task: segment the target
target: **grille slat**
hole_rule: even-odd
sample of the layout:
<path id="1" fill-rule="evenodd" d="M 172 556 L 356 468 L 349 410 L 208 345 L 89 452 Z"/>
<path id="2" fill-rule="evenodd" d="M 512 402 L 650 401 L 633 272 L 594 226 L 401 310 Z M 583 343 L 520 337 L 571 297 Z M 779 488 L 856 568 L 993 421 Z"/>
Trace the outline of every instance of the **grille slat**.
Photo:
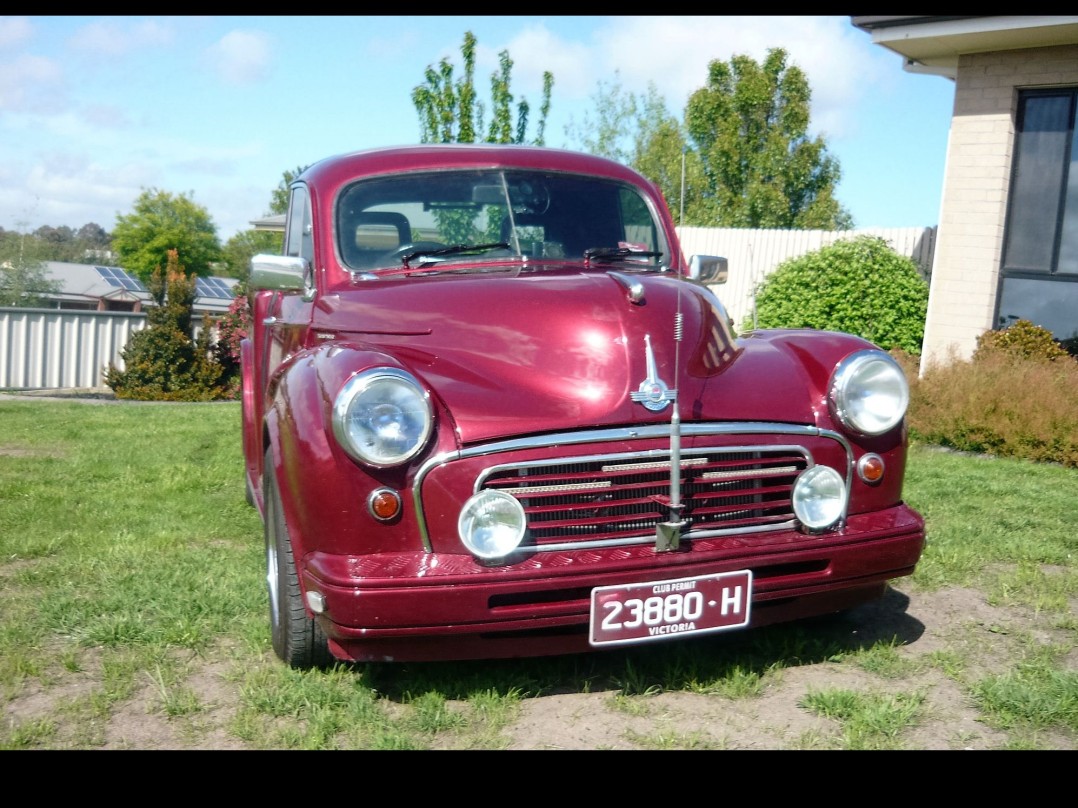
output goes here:
<path id="1" fill-rule="evenodd" d="M 591 458 L 587 461 L 499 467 L 484 480 L 485 488 L 495 488 L 516 497 L 525 509 L 532 541 L 538 546 L 568 542 L 598 542 L 653 535 L 657 524 L 670 518 L 664 504 L 669 496 L 670 459 L 655 456 L 637 461 Z M 785 447 L 778 449 L 714 449 L 685 454 L 681 457 L 680 498 L 691 530 L 749 530 L 792 519 L 792 487 L 797 475 L 809 465 L 806 453 Z"/>

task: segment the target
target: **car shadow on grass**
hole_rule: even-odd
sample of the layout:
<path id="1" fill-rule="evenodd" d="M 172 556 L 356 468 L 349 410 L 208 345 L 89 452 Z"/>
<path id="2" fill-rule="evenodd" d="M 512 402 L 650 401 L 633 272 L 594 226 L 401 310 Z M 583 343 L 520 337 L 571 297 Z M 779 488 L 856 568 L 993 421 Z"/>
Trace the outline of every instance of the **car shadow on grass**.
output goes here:
<path id="1" fill-rule="evenodd" d="M 451 699 L 467 699 L 480 693 L 529 697 L 576 693 L 615 692 L 631 695 L 683 690 L 749 690 L 772 671 L 822 663 L 881 644 L 896 646 L 912 644 L 924 633 L 925 625 L 908 613 L 910 597 L 890 586 L 881 599 L 836 614 L 733 633 L 614 650 L 545 658 L 429 663 L 365 663 L 350 666 L 365 683 L 389 700 L 406 701 L 425 691 L 437 692 Z"/>

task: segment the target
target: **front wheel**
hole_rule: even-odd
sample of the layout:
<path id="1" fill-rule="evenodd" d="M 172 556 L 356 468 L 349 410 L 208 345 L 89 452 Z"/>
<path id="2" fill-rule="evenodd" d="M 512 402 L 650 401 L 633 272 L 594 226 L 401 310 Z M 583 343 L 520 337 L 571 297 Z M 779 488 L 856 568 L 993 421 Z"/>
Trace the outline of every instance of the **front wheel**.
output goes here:
<path id="1" fill-rule="evenodd" d="M 292 668 L 320 668 L 330 666 L 335 660 L 329 651 L 326 636 L 316 621 L 307 614 L 304 604 L 277 481 L 273 468 L 272 453 L 267 449 L 263 465 L 266 575 L 273 649 L 278 656 Z"/>

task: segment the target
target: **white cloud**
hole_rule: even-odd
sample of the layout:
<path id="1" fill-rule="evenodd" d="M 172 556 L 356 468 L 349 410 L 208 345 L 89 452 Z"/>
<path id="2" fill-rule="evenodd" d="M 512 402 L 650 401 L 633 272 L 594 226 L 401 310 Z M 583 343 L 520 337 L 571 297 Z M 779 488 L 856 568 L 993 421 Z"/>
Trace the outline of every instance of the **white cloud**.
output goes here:
<path id="1" fill-rule="evenodd" d="M 785 48 L 789 62 L 806 72 L 812 93 L 812 131 L 839 135 L 855 124 L 848 118 L 867 85 L 886 80 L 895 72 L 881 69 L 879 54 L 872 51 L 870 39 L 850 27 L 848 17 L 784 16 L 691 16 L 649 17 L 618 16 L 598 25 L 586 42 L 559 37 L 540 24 L 526 28 L 506 44 L 514 61 L 514 88 L 519 74 L 521 92 L 537 99 L 543 69 L 554 72 L 556 100 L 572 105 L 594 95 L 600 79 L 607 85 L 617 76 L 625 92 L 642 94 L 653 84 L 673 114 L 680 117 L 691 93 L 705 85 L 710 61 L 729 61 L 734 55 L 747 55 L 760 63 L 771 48 Z"/>
<path id="2" fill-rule="evenodd" d="M 34 29 L 28 17 L 0 17 L 0 48 L 8 48 L 26 41 L 32 36 Z"/>
<path id="3" fill-rule="evenodd" d="M 526 27 L 503 47 L 492 49 L 498 51 L 507 49 L 513 62 L 514 91 L 538 102 L 542 89 L 542 74 L 549 70 L 554 76 L 554 97 L 570 100 L 582 99 L 595 90 L 594 72 L 587 67 L 595 57 L 596 49 L 589 43 L 562 40 L 541 24 Z M 491 71 L 497 67 L 497 55 L 491 51 Z"/>
<path id="4" fill-rule="evenodd" d="M 79 227 L 90 222 L 95 222 L 110 231 L 115 223 L 115 214 L 129 211 L 142 186 L 147 183 L 151 176 L 146 166 L 126 165 L 120 170 L 91 160 L 85 156 L 69 152 L 55 152 L 44 156 L 17 172 L 17 176 L 6 177 L 0 189 L 0 208 L 15 212 L 11 217 L 19 221 L 0 222 L 0 226 L 31 231 L 42 225 Z"/>
<path id="5" fill-rule="evenodd" d="M 222 79 L 233 84 L 247 84 L 267 78 L 271 64 L 271 41 L 267 34 L 257 31 L 234 30 L 227 34 L 207 49 L 207 56 L 211 65 L 219 74 Z"/>
<path id="6" fill-rule="evenodd" d="M 175 39 L 171 28 L 156 20 L 132 22 L 121 18 L 117 20 L 104 20 L 91 23 L 78 30 L 69 40 L 69 46 L 76 50 L 111 56 L 120 56 L 135 50 L 156 47 L 169 44 Z"/>
<path id="7" fill-rule="evenodd" d="M 56 110 L 62 103 L 60 96 L 63 91 L 63 71 L 53 60 L 38 56 L 22 55 L 9 62 L 0 64 L 0 111 L 39 112 Z"/>
<path id="8" fill-rule="evenodd" d="M 79 118 L 94 129 L 115 130 L 130 128 L 131 123 L 126 111 L 120 107 L 110 104 L 91 104 L 79 111 Z"/>

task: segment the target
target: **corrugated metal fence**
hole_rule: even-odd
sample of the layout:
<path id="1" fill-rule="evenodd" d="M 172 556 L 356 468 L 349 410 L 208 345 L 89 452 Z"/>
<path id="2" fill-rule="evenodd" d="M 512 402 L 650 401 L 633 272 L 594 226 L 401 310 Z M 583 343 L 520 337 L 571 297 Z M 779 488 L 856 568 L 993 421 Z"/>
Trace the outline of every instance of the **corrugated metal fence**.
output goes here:
<path id="1" fill-rule="evenodd" d="M 100 388 L 105 386 L 104 375 L 110 362 L 123 369 L 121 352 L 132 333 L 146 327 L 145 313 L 79 311 L 29 308 L 0 308 L 0 388 L 18 389 Z"/>
<path id="2" fill-rule="evenodd" d="M 0 308 L 0 389 L 104 388 L 104 374 L 109 364 L 124 368 L 121 352 L 133 332 L 146 327 L 146 314 L 19 308 Z M 927 278 L 931 268 L 936 228 L 863 229 L 850 231 L 754 230 L 685 227 L 678 230 L 686 258 L 694 254 L 724 255 L 729 260 L 728 283 L 713 287 L 738 326 L 752 322 L 754 292 L 758 284 L 781 262 L 818 249 L 838 240 L 864 234 L 882 237 L 899 253 L 914 258 Z"/>

